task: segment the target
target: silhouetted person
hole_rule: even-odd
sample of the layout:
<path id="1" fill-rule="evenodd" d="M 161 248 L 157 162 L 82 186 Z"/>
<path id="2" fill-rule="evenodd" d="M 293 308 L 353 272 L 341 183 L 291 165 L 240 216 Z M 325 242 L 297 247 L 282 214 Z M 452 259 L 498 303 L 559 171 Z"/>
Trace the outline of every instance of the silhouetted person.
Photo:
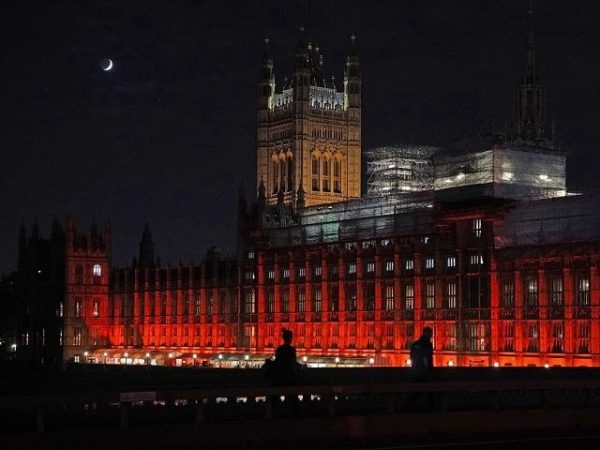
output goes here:
<path id="1" fill-rule="evenodd" d="M 282 338 L 284 343 L 277 348 L 275 354 L 275 360 L 268 359 L 265 363 L 264 369 L 266 377 L 275 385 L 287 385 L 296 383 L 298 364 L 296 358 L 296 349 L 291 344 L 293 336 L 292 332 L 284 328 L 282 331 Z"/>
<path id="2" fill-rule="evenodd" d="M 433 333 L 432 328 L 428 327 L 424 327 L 421 337 L 411 345 L 410 354 L 414 376 L 417 381 L 424 381 L 430 377 L 433 366 L 433 346 L 431 340 Z"/>

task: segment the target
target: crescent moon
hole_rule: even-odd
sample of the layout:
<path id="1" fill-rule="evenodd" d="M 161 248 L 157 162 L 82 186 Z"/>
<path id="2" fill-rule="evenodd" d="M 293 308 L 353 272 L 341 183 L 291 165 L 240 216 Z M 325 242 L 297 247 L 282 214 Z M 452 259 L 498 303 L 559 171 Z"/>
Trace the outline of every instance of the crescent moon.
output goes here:
<path id="1" fill-rule="evenodd" d="M 108 63 L 108 66 L 101 68 L 105 71 L 110 71 L 113 67 L 113 63 L 111 59 L 107 59 Z"/>

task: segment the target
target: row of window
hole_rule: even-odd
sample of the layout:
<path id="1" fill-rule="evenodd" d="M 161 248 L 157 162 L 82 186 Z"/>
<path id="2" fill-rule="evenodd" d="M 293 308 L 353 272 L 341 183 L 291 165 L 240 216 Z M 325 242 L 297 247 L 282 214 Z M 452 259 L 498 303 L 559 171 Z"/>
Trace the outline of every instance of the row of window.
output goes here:
<path id="1" fill-rule="evenodd" d="M 385 273 L 389 274 L 393 273 L 395 265 L 394 260 L 387 260 L 382 263 L 382 268 Z M 470 256 L 470 264 L 476 266 L 484 264 L 484 257 L 478 253 Z M 365 274 L 374 274 L 376 267 L 374 261 L 368 261 L 364 264 Z M 403 260 L 403 267 L 405 271 L 410 271 L 414 270 L 414 261 L 411 257 Z M 435 268 L 435 258 L 431 257 L 427 257 L 424 261 L 424 269 L 430 270 Z M 357 272 L 357 265 L 355 262 L 347 263 L 347 275 L 355 275 Z M 456 267 L 456 256 L 448 256 L 446 259 L 446 267 L 451 269 Z M 323 268 L 320 264 L 311 268 L 315 277 L 322 277 Z M 256 279 L 256 273 L 252 270 L 245 271 L 245 280 L 251 281 Z M 266 273 L 268 280 L 275 280 L 275 270 L 272 268 L 267 268 Z M 338 275 L 338 265 L 330 265 L 329 270 L 330 277 Z M 298 267 L 297 272 L 298 278 L 306 278 L 306 267 Z M 282 271 L 282 279 L 290 279 L 290 269 L 285 267 Z M 255 257 L 252 251 L 252 258 Z"/>
<path id="2" fill-rule="evenodd" d="M 312 162 L 312 171 L 311 169 L 312 178 L 311 187 L 312 191 L 316 191 L 341 193 L 341 160 L 336 158 L 323 158 L 319 156 L 313 155 Z"/>
<path id="3" fill-rule="evenodd" d="M 589 277 L 584 274 L 578 274 L 575 279 L 574 294 L 575 292 L 575 303 L 579 306 L 590 306 L 590 284 Z M 564 289 L 563 278 L 559 275 L 548 278 L 548 304 L 554 306 L 562 306 L 564 303 Z M 524 282 L 524 306 L 538 306 L 539 302 L 539 281 L 537 276 L 526 276 Z M 513 278 L 506 278 L 501 281 L 501 305 L 507 307 L 515 306 L 515 287 Z"/>

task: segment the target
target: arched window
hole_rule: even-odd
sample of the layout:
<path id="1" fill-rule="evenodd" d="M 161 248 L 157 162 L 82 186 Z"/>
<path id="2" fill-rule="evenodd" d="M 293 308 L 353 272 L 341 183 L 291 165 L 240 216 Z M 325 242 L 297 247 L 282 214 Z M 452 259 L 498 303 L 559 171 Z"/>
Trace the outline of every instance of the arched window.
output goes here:
<path id="1" fill-rule="evenodd" d="M 275 195 L 278 191 L 279 181 L 279 166 L 278 161 L 274 158 L 272 165 L 272 191 Z"/>
<path id="2" fill-rule="evenodd" d="M 320 189 L 319 177 L 320 167 L 320 159 L 318 156 L 314 156 L 312 162 L 312 191 L 319 191 Z"/>
<path id="3" fill-rule="evenodd" d="M 333 191 L 336 193 L 341 193 L 341 160 L 337 158 L 334 158 L 333 163 Z"/>
<path id="4" fill-rule="evenodd" d="M 287 186 L 289 191 L 291 191 L 294 189 L 293 180 L 292 173 L 293 175 L 293 162 L 292 158 L 288 156 L 287 161 Z"/>
<path id="5" fill-rule="evenodd" d="M 100 265 L 99 264 L 95 264 L 93 267 L 93 276 L 96 277 L 100 277 L 102 273 L 102 269 Z"/>
<path id="6" fill-rule="evenodd" d="M 280 159 L 280 164 L 279 162 L 280 170 L 280 189 L 278 190 L 286 191 L 286 182 L 287 178 L 286 171 L 287 167 L 285 159 Z"/>
<path id="7" fill-rule="evenodd" d="M 331 160 L 328 158 L 324 158 L 323 161 L 323 191 L 328 192 L 330 192 L 331 188 L 331 182 L 330 178 L 331 174 Z"/>

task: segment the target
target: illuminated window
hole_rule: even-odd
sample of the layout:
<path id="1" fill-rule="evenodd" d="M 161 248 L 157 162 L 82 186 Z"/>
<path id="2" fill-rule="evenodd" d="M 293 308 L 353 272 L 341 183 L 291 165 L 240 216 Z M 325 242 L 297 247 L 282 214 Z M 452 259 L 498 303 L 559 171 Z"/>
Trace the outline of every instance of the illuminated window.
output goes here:
<path id="1" fill-rule="evenodd" d="M 365 287 L 366 295 L 364 309 L 368 311 L 373 311 L 375 308 L 375 287 L 374 283 L 368 283 Z"/>
<path id="2" fill-rule="evenodd" d="M 580 322 L 576 328 L 577 338 L 577 353 L 581 353 L 585 354 L 589 353 L 590 326 L 589 322 Z"/>
<path id="3" fill-rule="evenodd" d="M 563 282 L 562 278 L 552 278 L 550 282 L 550 301 L 551 305 L 558 306 L 563 306 Z"/>
<path id="4" fill-rule="evenodd" d="M 321 290 L 320 288 L 316 288 L 313 290 L 312 305 L 313 312 L 321 312 L 322 308 L 322 295 Z"/>
<path id="5" fill-rule="evenodd" d="M 510 307 L 514 306 L 514 284 L 512 279 L 503 279 L 502 282 L 502 296 L 501 303 L 503 307 Z"/>
<path id="6" fill-rule="evenodd" d="M 58 317 L 63 317 L 64 315 L 64 306 L 63 302 L 60 302 L 59 304 L 58 313 Z"/>
<path id="7" fill-rule="evenodd" d="M 81 317 L 82 315 L 82 302 L 80 298 L 76 298 L 75 301 L 75 317 Z"/>
<path id="8" fill-rule="evenodd" d="M 287 268 L 283 270 L 283 278 L 285 279 L 289 279 L 290 275 L 290 272 L 288 268 Z"/>
<path id="9" fill-rule="evenodd" d="M 448 256 L 447 259 L 447 266 L 448 268 L 452 268 L 456 267 L 456 257 L 452 256 Z"/>
<path id="10" fill-rule="evenodd" d="M 472 228 L 474 236 L 478 238 L 481 237 L 482 233 L 482 220 L 480 219 L 474 219 L 472 222 Z"/>
<path id="11" fill-rule="evenodd" d="M 312 160 L 312 190 L 315 191 L 319 191 L 320 189 L 319 176 L 320 178 L 319 170 L 320 172 L 320 160 L 319 158 L 315 156 Z"/>
<path id="12" fill-rule="evenodd" d="M 526 293 L 526 306 L 538 306 L 538 281 L 536 277 L 528 277 L 526 281 L 527 290 Z"/>
<path id="13" fill-rule="evenodd" d="M 352 263 L 348 265 L 348 273 L 351 274 L 356 274 L 356 264 L 354 263 Z"/>
<path id="14" fill-rule="evenodd" d="M 554 353 L 561 353 L 564 351 L 563 346 L 564 331 L 564 327 L 563 322 L 552 322 L 552 346 L 550 351 Z"/>
<path id="15" fill-rule="evenodd" d="M 412 259 L 406 259 L 405 262 L 405 270 L 409 271 L 414 269 L 414 260 Z"/>
<path id="16" fill-rule="evenodd" d="M 435 264 L 434 258 L 430 257 L 431 258 L 426 258 L 425 263 L 425 268 L 428 269 L 433 269 Z"/>
<path id="17" fill-rule="evenodd" d="M 255 275 L 254 271 L 246 271 L 245 274 L 245 279 L 248 281 L 255 280 Z"/>
<path id="18" fill-rule="evenodd" d="M 346 296 L 346 310 L 349 311 L 356 311 L 357 307 L 357 293 L 356 286 L 354 283 L 350 284 L 349 284 L 347 289 Z"/>
<path id="19" fill-rule="evenodd" d="M 426 293 L 426 303 L 425 307 L 428 309 L 434 309 L 435 307 L 435 285 L 432 281 L 426 284 L 425 294 Z"/>
<path id="20" fill-rule="evenodd" d="M 393 260 L 389 260 L 384 264 L 386 264 L 385 267 L 386 272 L 393 272 L 394 268 L 394 262 Z"/>
<path id="21" fill-rule="evenodd" d="M 314 268 L 314 275 L 318 277 L 322 275 L 322 268 L 321 266 L 317 266 L 315 267 Z"/>
<path id="22" fill-rule="evenodd" d="M 322 166 L 323 172 L 323 191 L 326 192 L 330 192 L 331 188 L 331 160 L 329 159 L 324 159 L 323 162 Z"/>
<path id="23" fill-rule="evenodd" d="M 405 294 L 405 309 L 408 310 L 414 310 L 414 285 L 406 285 L 404 290 Z"/>
<path id="24" fill-rule="evenodd" d="M 305 312 L 306 306 L 305 304 L 306 302 L 305 290 L 302 286 L 300 289 L 299 287 L 297 294 L 297 298 L 296 311 L 299 312 Z"/>
<path id="25" fill-rule="evenodd" d="M 501 328 L 502 346 L 502 351 L 510 352 L 514 352 L 514 323 L 510 322 L 503 323 Z"/>
<path id="26" fill-rule="evenodd" d="M 537 323 L 529 323 L 527 326 L 527 343 L 526 352 L 539 352 L 539 329 Z"/>
<path id="27" fill-rule="evenodd" d="M 244 306 L 244 312 L 247 313 L 255 313 L 256 311 L 256 298 L 254 289 L 249 289 L 251 290 L 246 291 Z"/>
<path id="28" fill-rule="evenodd" d="M 470 256 L 470 260 L 469 260 L 471 265 L 483 265 L 484 263 L 483 256 L 479 254 L 473 254 Z"/>
<path id="29" fill-rule="evenodd" d="M 94 317 L 98 317 L 99 315 L 99 302 L 98 300 L 94 300 L 93 303 L 93 315 Z"/>
<path id="30" fill-rule="evenodd" d="M 330 285 L 329 290 L 330 288 L 329 295 L 329 311 L 334 312 L 338 311 L 339 309 L 339 295 L 338 286 L 336 285 Z"/>
<path id="31" fill-rule="evenodd" d="M 270 280 L 274 280 L 275 276 L 275 273 L 273 269 L 268 269 L 268 279 Z"/>
<path id="32" fill-rule="evenodd" d="M 455 309 L 457 306 L 457 283 L 453 281 L 451 281 L 447 283 L 446 290 L 446 308 L 451 309 Z"/>
<path id="33" fill-rule="evenodd" d="M 101 266 L 99 264 L 95 264 L 93 267 L 93 276 L 98 277 L 100 277 L 102 272 Z"/>
<path id="34" fill-rule="evenodd" d="M 589 278 L 585 275 L 580 275 L 577 280 L 577 289 L 576 293 L 577 301 L 578 306 L 590 306 L 590 287 Z"/>
<path id="35" fill-rule="evenodd" d="M 368 262 L 367 265 L 366 269 L 367 273 L 371 273 L 375 271 L 375 263 L 373 262 Z"/>
<path id="36" fill-rule="evenodd" d="M 73 343 L 74 346 L 81 346 L 82 342 L 82 329 L 80 328 L 74 328 Z"/>
<path id="37" fill-rule="evenodd" d="M 393 285 L 389 285 L 385 287 L 385 298 L 384 309 L 388 311 L 390 311 L 394 309 L 394 287 Z"/>
<path id="38" fill-rule="evenodd" d="M 341 161 L 337 159 L 334 159 L 333 164 L 333 170 L 334 184 L 333 188 L 335 193 L 341 193 Z"/>
<path id="39" fill-rule="evenodd" d="M 195 317 L 199 317 L 200 315 L 200 296 L 198 295 L 196 295 L 194 303 L 194 315 Z"/>
<path id="40" fill-rule="evenodd" d="M 255 256 L 255 254 L 253 250 L 252 250 L 248 252 L 247 256 L 249 260 L 253 260 Z"/>

